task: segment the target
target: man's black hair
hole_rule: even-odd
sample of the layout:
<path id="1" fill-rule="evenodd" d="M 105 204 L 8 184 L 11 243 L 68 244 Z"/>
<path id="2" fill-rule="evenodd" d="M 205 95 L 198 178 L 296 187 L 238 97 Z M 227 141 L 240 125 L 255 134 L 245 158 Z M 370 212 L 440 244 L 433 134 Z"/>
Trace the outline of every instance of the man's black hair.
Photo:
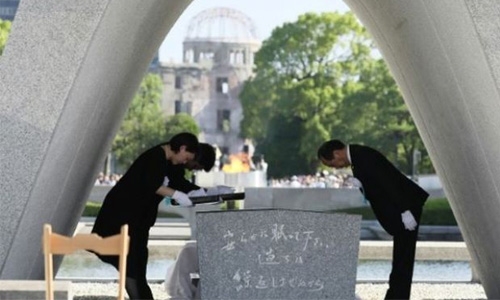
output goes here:
<path id="1" fill-rule="evenodd" d="M 201 165 L 206 172 L 210 171 L 214 165 L 215 161 L 216 155 L 214 147 L 206 143 L 200 143 L 199 146 L 198 152 L 196 157 L 196 161 Z"/>
<path id="2" fill-rule="evenodd" d="M 344 143 L 339 140 L 331 140 L 322 144 L 318 150 L 317 154 L 318 158 L 318 159 L 322 159 L 331 160 L 333 157 L 333 151 L 336 150 L 344 149 L 346 147 Z"/>
<path id="3" fill-rule="evenodd" d="M 199 146 L 198 140 L 196 136 L 193 134 L 186 132 L 182 132 L 184 133 L 180 133 L 173 136 L 168 143 L 170 145 L 170 149 L 176 153 L 179 151 L 181 146 L 186 146 L 186 151 L 196 154 L 198 150 Z"/>

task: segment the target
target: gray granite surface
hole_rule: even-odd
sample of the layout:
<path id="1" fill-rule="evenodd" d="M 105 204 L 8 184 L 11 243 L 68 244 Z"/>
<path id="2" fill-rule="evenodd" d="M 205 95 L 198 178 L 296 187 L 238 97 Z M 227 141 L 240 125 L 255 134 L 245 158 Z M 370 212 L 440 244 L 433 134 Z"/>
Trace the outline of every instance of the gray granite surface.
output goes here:
<path id="1" fill-rule="evenodd" d="M 342 214 L 330 214 L 306 211 L 268 209 L 266 210 L 253 210 L 197 213 L 197 218 L 200 270 L 201 296 L 210 299 L 295 299 L 348 299 L 354 296 L 361 216 Z"/>
<path id="2" fill-rule="evenodd" d="M 166 1 L 106 0 L 70 1 L 48 0 L 22 0 L 19 5 L 8 42 L 1 58 L 0 79 L 0 279 L 43 279 L 43 258 L 40 248 L 43 223 L 51 223 L 55 232 L 68 235 L 74 231 L 97 174 L 109 150 L 113 138 L 142 79 L 165 36 L 191 0 Z M 55 259 L 56 270 L 60 260 Z"/>

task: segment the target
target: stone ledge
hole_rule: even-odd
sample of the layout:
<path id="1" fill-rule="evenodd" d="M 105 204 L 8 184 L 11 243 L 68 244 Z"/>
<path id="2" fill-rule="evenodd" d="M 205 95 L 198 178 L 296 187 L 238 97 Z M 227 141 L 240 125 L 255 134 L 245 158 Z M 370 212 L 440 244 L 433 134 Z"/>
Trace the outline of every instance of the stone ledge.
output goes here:
<path id="1" fill-rule="evenodd" d="M 0 280 L 0 300 L 14 300 L 37 299 L 45 299 L 46 283 L 44 280 Z M 71 287 L 71 281 L 56 281 L 54 283 L 54 299 L 59 300 L 73 300 L 73 295 Z"/>
<path id="2" fill-rule="evenodd" d="M 416 255 L 415 260 L 442 260 L 465 261 L 470 261 L 470 255 L 464 242 L 436 242 L 418 241 L 417 244 Z M 392 252 L 393 248 L 392 241 L 361 241 L 359 251 L 359 259 L 388 260 L 392 260 Z"/>

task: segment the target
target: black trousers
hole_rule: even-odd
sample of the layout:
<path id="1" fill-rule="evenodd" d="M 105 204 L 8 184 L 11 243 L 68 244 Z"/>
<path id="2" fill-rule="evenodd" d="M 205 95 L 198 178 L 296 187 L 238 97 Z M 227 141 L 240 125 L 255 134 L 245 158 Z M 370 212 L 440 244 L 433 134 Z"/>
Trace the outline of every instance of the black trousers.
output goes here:
<path id="1" fill-rule="evenodd" d="M 148 250 L 147 245 L 149 237 L 149 229 L 134 230 L 133 228 L 129 231 L 130 241 L 129 252 L 127 256 L 127 264 L 125 288 L 130 300 L 135 299 L 154 299 L 150 288 L 147 282 L 146 274 L 148 257 Z M 101 255 L 97 255 L 101 260 L 112 265 L 118 270 L 119 268 L 119 256 Z"/>
<path id="2" fill-rule="evenodd" d="M 419 226 L 413 231 L 405 230 L 403 224 L 403 230 L 396 230 L 393 235 L 393 245 L 392 268 L 389 280 L 389 288 L 384 299 L 410 299 L 412 281 L 415 257 L 416 245 Z M 422 212 L 422 207 L 411 209 L 411 211 L 418 224 L 420 224 L 420 219 Z"/>

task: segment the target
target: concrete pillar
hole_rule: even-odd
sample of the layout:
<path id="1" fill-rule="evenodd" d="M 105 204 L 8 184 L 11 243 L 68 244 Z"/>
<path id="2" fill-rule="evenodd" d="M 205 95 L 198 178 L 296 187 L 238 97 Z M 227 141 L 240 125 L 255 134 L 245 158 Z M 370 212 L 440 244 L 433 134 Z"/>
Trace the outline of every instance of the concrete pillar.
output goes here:
<path id="1" fill-rule="evenodd" d="M 500 242 L 498 235 L 500 208 L 500 138 L 500 23 L 500 2 L 495 0 L 433 0 L 411 1 L 389 0 L 344 0 L 371 33 L 397 82 L 414 119 L 442 183 L 469 250 L 471 258 L 488 298 L 500 299 L 500 261 L 498 257 Z"/>
<path id="2" fill-rule="evenodd" d="M 114 136 L 133 96 L 165 36 L 191 0 L 166 1 L 162 0 L 139 1 L 135 0 L 43 0 L 22 0 L 20 4 L 8 43 L 0 62 L 0 204 L 0 279 L 43 279 L 43 258 L 41 250 L 42 224 L 51 222 L 55 232 L 71 235 L 74 231 L 93 183 L 96 172 L 102 165 Z"/>

